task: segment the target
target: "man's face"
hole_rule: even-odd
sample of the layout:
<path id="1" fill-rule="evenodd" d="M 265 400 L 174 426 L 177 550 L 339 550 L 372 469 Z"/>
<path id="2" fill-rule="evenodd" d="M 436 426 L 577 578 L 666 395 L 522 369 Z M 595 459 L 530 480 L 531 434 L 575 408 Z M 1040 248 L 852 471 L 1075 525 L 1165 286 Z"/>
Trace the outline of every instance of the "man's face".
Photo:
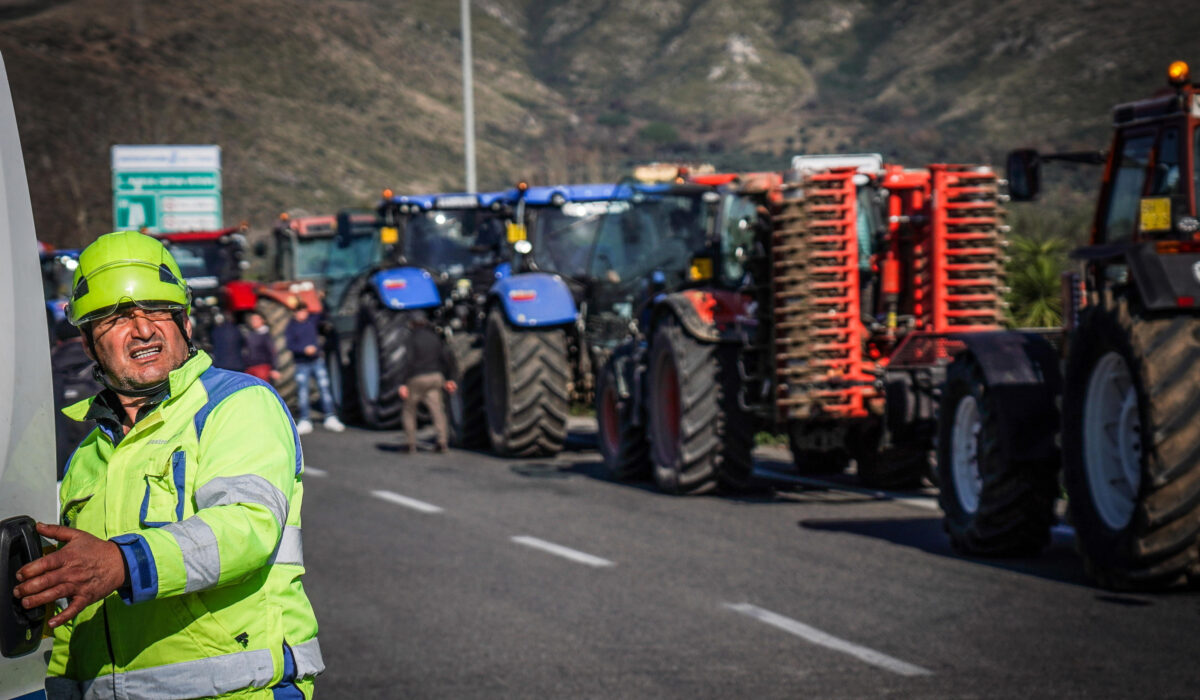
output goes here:
<path id="1" fill-rule="evenodd" d="M 182 366 L 188 355 L 187 343 L 175 322 L 171 312 L 165 310 L 147 311 L 134 308 L 124 310 L 93 323 L 92 328 L 94 343 L 95 359 L 108 376 L 114 389 L 143 389 L 164 381 L 172 370 Z M 185 328 L 189 336 L 191 332 L 190 320 L 186 320 Z"/>
<path id="2" fill-rule="evenodd" d="M 263 318 L 257 314 L 251 314 L 248 318 L 248 323 L 252 329 L 257 330 L 263 326 L 265 322 Z"/>
<path id="3" fill-rule="evenodd" d="M 294 316 L 297 321 L 302 323 L 308 319 L 309 315 L 309 311 L 305 308 L 301 308 L 296 310 Z"/>

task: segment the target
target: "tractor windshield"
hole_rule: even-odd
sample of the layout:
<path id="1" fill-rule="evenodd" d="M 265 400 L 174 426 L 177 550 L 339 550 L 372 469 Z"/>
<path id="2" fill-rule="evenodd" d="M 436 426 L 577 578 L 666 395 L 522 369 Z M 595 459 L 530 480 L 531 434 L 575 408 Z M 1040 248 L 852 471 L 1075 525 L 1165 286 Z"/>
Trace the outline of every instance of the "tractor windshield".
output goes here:
<path id="1" fill-rule="evenodd" d="M 759 223 L 759 215 L 756 202 L 752 197 L 729 193 L 724 196 L 720 226 L 721 266 L 720 274 L 724 283 L 735 286 L 740 284 L 745 272 L 744 261 L 753 249 L 756 228 Z"/>
<path id="2" fill-rule="evenodd" d="M 71 289 L 72 278 L 77 265 L 77 253 L 55 253 L 41 257 L 41 265 L 45 300 L 66 299 Z"/>
<path id="3" fill-rule="evenodd" d="M 344 248 L 337 245 L 334 236 L 300 236 L 296 237 L 295 268 L 296 279 L 338 279 L 354 276 L 380 259 L 380 246 L 373 226 L 367 225 L 354 227 L 350 244 Z"/>
<path id="4" fill-rule="evenodd" d="M 169 242 L 169 249 L 189 285 L 196 289 L 216 288 L 221 283 L 237 277 L 236 262 L 227 247 L 212 239 L 212 241 Z"/>
<path id="5" fill-rule="evenodd" d="M 488 210 L 465 209 L 461 210 L 432 210 L 413 215 L 407 219 L 404 240 L 404 254 L 409 264 L 454 276 L 462 275 L 470 270 L 496 264 L 501 260 L 504 248 L 504 215 Z"/>
<path id="6" fill-rule="evenodd" d="M 707 229 L 707 214 L 699 195 L 652 194 L 638 196 L 630 200 L 591 202 L 570 202 L 558 207 L 539 207 L 529 211 L 531 243 L 540 268 L 575 279 L 625 286 L 643 278 L 656 270 L 664 271 L 671 282 L 680 281 L 690 262 L 691 254 L 703 246 Z"/>

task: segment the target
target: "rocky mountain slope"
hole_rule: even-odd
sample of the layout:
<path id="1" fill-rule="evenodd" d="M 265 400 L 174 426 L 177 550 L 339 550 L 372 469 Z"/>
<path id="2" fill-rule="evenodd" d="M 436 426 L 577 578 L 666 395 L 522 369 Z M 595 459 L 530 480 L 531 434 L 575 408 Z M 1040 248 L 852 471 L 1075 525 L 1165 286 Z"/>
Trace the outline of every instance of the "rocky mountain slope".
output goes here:
<path id="1" fill-rule="evenodd" d="M 875 0 L 473 0 L 475 96 L 480 188 L 501 188 L 515 181 L 588 180 L 617 177 L 633 161 L 660 158 L 705 160 L 726 168 L 784 167 L 790 153 L 877 150 L 903 162 L 996 161 L 1010 147 L 1080 148 L 1105 146 L 1112 103 L 1145 96 L 1162 85 L 1166 63 L 1182 57 L 1200 68 L 1196 42 L 1200 16 L 1181 3 L 1109 2 Z M 0 47 L 12 81 L 40 236 L 58 244 L 82 243 L 112 227 L 109 147 L 118 143 L 215 143 L 223 146 L 225 218 L 264 227 L 282 210 L 317 212 L 370 204 L 385 185 L 400 191 L 445 191 L 463 187 L 459 7 L 451 0 L 186 0 L 1 0 Z"/>

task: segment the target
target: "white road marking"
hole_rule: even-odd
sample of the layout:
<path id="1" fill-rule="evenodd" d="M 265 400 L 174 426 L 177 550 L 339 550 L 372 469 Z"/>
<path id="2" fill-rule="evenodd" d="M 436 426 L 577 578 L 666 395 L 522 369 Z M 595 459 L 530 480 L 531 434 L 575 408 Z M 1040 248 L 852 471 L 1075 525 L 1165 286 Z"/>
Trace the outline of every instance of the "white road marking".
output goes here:
<path id="1" fill-rule="evenodd" d="M 582 552 L 529 536 L 515 536 L 510 539 L 517 543 L 563 557 L 589 566 L 600 567 L 614 566 L 613 562 Z"/>
<path id="2" fill-rule="evenodd" d="M 425 513 L 439 513 L 444 510 L 440 507 L 385 490 L 372 490 L 372 495 L 382 500 L 413 509 Z"/>
<path id="3" fill-rule="evenodd" d="M 316 477 L 324 477 L 328 476 L 328 472 L 324 470 L 314 467 L 310 467 L 306 465 L 304 468 L 303 473 L 306 475 L 310 475 Z"/>
<path id="4" fill-rule="evenodd" d="M 936 497 L 926 496 L 915 496 L 843 484 L 816 478 L 784 473 L 769 469 L 757 467 L 755 472 L 773 479 L 806 485 L 812 487 L 871 496 L 883 500 L 889 500 L 923 509 L 941 511 Z"/>
<path id="5" fill-rule="evenodd" d="M 810 626 L 747 603 L 736 604 L 726 603 L 725 607 L 802 638 L 812 643 L 847 654 L 868 663 L 900 675 L 913 676 L 932 675 L 931 671 L 888 656 L 882 653 L 838 638 Z"/>

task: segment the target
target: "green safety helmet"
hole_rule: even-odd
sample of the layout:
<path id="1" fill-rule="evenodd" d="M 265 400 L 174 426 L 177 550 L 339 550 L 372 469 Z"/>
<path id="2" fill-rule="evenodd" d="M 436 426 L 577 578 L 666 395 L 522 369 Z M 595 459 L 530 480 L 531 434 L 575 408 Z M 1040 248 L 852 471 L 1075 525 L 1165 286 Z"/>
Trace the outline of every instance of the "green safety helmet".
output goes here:
<path id="1" fill-rule="evenodd" d="M 65 310 L 71 324 L 78 326 L 109 316 L 123 306 L 133 305 L 146 310 L 190 310 L 188 289 L 177 263 L 160 240 L 134 231 L 120 231 L 101 236 L 81 252 L 73 277 L 71 294 Z"/>

